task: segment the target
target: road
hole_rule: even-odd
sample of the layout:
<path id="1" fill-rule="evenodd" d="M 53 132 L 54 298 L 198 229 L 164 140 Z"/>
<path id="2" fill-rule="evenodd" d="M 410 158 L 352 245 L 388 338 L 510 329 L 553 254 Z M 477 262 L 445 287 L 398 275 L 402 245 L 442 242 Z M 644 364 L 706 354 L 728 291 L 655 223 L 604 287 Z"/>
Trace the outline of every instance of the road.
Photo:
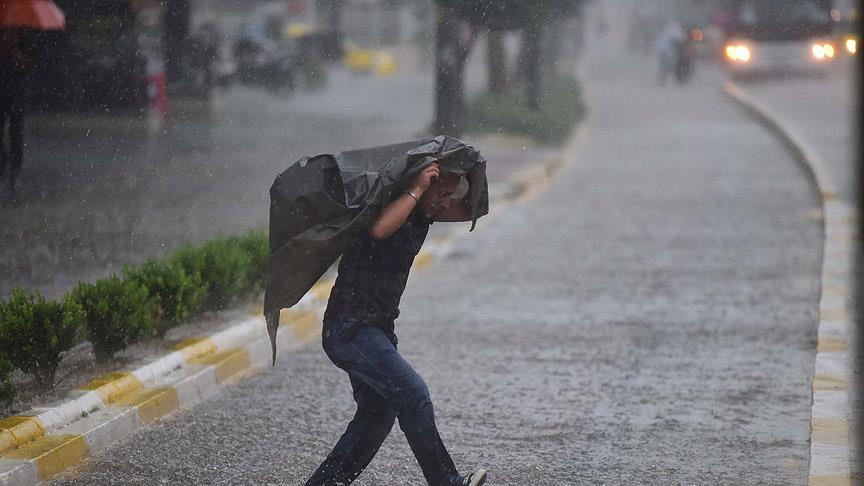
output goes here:
<path id="1" fill-rule="evenodd" d="M 778 115 L 818 153 L 826 165 L 845 202 L 854 203 L 854 175 L 855 145 L 854 130 L 856 125 L 854 119 L 857 97 L 854 67 L 850 59 L 843 60 L 823 77 L 805 76 L 792 76 L 753 80 L 749 82 L 738 82 L 739 86 Z"/>
<path id="2" fill-rule="evenodd" d="M 174 106 L 174 115 L 161 134 L 149 137 L 145 128 L 126 119 L 33 116 L 26 134 L 23 204 L 0 208 L 0 239 L 4 242 L 0 257 L 0 296 L 5 296 L 17 285 L 39 290 L 48 297 L 59 297 L 80 280 L 89 281 L 120 270 L 124 264 L 137 264 L 188 243 L 195 243 L 223 234 L 235 234 L 266 225 L 269 205 L 269 187 L 276 175 L 302 156 L 413 139 L 431 119 L 433 90 L 430 72 L 410 64 L 401 65 L 395 76 L 381 80 L 373 76 L 354 75 L 338 66 L 331 70 L 326 91 L 289 94 L 239 87 L 218 96 L 212 112 L 187 104 Z"/>
<path id="3" fill-rule="evenodd" d="M 410 279 L 397 328 L 401 351 L 429 383 L 442 436 L 459 468 L 488 467 L 491 484 L 749 484 L 774 485 L 807 484 L 810 406 L 822 242 L 818 200 L 802 169 L 776 140 L 722 95 L 719 78 L 711 69 L 701 70 L 686 87 L 656 87 L 652 62 L 625 54 L 623 32 L 613 24 L 609 38 L 593 38 L 581 67 L 590 113 L 582 145 L 549 188 L 461 240 L 453 255 Z M 303 484 L 337 439 L 354 410 L 346 375 L 330 364 L 318 345 L 312 345 L 237 383 L 205 403 L 136 434 L 87 464 L 83 471 L 53 484 Z M 396 428 L 356 485 L 423 484 L 422 476 L 401 433 Z"/>

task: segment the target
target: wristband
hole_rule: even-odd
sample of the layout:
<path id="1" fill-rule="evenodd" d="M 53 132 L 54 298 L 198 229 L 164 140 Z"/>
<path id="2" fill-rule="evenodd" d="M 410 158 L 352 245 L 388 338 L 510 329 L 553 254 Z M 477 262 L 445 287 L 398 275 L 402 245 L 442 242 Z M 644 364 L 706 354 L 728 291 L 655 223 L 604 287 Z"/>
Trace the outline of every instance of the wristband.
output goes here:
<path id="1" fill-rule="evenodd" d="M 419 199 L 418 198 L 414 193 L 410 191 L 406 191 L 405 193 L 414 199 L 416 203 L 419 203 Z"/>

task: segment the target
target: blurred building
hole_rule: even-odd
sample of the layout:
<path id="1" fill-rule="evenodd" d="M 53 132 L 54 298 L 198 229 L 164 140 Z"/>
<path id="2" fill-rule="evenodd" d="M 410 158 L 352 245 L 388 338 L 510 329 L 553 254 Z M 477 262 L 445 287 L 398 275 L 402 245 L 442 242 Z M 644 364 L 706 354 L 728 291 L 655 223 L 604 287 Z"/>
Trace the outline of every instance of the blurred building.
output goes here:
<path id="1" fill-rule="evenodd" d="M 239 38 L 280 40 L 289 37 L 320 35 L 319 41 L 334 59 L 338 56 L 343 41 L 348 40 L 364 47 L 380 47 L 414 41 L 431 29 L 431 20 L 418 17 L 418 5 L 429 7 L 431 0 L 55 0 L 67 17 L 67 31 L 51 36 L 47 34 L 37 41 L 40 61 L 32 96 L 33 103 L 46 109 L 99 110 L 141 110 L 158 102 L 167 93 L 178 95 L 191 92 L 205 92 L 211 87 L 211 77 L 230 70 L 234 48 Z"/>

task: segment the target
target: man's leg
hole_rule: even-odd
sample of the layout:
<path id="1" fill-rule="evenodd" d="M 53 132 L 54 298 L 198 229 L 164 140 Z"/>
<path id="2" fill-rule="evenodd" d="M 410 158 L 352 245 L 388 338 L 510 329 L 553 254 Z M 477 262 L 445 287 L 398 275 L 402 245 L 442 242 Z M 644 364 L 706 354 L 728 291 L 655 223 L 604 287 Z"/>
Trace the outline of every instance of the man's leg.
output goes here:
<path id="1" fill-rule="evenodd" d="M 448 486 L 456 484 L 461 480 L 453 462 L 440 437 L 435 424 L 433 407 L 427 386 L 421 377 L 398 352 L 395 346 L 379 328 L 364 327 L 347 343 L 343 344 L 344 350 L 340 357 L 345 361 L 338 365 L 348 368 L 352 374 L 367 384 L 383 397 L 395 412 L 404 433 L 428 483 L 433 486 Z"/>
<path id="2" fill-rule="evenodd" d="M 349 375 L 357 408 L 354 417 L 332 451 L 308 481 L 306 486 L 347 485 L 354 481 L 373 458 L 391 430 L 395 420 L 395 414 L 381 395 L 359 379 Z"/>

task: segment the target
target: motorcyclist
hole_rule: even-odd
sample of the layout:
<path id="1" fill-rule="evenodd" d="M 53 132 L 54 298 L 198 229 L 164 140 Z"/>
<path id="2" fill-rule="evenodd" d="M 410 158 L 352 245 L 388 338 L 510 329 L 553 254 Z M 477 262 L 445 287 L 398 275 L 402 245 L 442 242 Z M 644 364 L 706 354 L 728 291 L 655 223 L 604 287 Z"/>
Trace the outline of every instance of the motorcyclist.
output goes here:
<path id="1" fill-rule="evenodd" d="M 655 42 L 655 51 L 658 61 L 658 83 L 664 85 L 668 75 L 675 72 L 680 50 L 680 46 L 684 43 L 686 36 L 682 26 L 675 19 L 670 19 L 666 24 L 659 34 Z"/>

